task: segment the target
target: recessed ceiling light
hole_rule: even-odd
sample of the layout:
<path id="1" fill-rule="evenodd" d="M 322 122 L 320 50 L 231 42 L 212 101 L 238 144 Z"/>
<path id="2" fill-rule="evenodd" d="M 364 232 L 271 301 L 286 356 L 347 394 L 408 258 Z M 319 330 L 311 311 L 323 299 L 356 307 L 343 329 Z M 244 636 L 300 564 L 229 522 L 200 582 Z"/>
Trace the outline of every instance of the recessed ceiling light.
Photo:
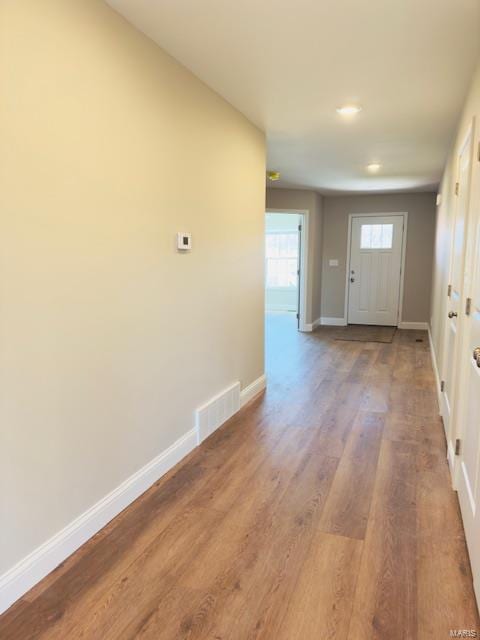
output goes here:
<path id="1" fill-rule="evenodd" d="M 372 173 L 374 173 L 378 172 L 381 168 L 382 165 L 378 163 L 371 163 L 367 165 L 367 170 Z"/>
<path id="2" fill-rule="evenodd" d="M 280 173 L 276 171 L 268 171 L 267 174 L 268 179 L 272 181 L 278 181 L 280 178 Z"/>
<path id="3" fill-rule="evenodd" d="M 336 109 L 337 113 L 338 113 L 343 116 L 353 116 L 359 113 L 362 109 L 360 106 L 356 105 L 346 105 L 339 107 Z"/>

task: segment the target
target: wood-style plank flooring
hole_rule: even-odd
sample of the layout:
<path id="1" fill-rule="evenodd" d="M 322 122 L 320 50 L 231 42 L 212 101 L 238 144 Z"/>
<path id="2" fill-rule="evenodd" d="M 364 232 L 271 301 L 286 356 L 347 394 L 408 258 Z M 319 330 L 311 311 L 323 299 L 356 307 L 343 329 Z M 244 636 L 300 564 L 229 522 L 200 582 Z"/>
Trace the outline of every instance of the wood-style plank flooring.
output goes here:
<path id="1" fill-rule="evenodd" d="M 0 618 L 0 640 L 113 640 L 139 638 L 147 640 L 211 639 L 216 640 L 320 640 L 324 639 L 377 640 L 441 639 L 450 637 L 450 629 L 480 629 L 456 494 L 451 490 L 441 421 L 438 417 L 427 333 L 398 330 L 391 344 L 335 341 L 335 329 L 323 328 L 312 334 L 297 334 L 292 317 L 276 315 L 268 318 L 268 391 L 245 408 Z"/>

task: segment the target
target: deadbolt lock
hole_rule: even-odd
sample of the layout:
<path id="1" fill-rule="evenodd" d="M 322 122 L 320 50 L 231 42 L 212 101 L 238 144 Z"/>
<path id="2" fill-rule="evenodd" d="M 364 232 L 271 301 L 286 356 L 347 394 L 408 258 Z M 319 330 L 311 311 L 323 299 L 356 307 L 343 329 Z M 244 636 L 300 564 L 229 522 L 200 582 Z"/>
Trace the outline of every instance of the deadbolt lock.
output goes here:
<path id="1" fill-rule="evenodd" d="M 451 311 L 448 314 L 448 316 L 450 319 L 456 317 L 458 317 L 458 313 Z"/>

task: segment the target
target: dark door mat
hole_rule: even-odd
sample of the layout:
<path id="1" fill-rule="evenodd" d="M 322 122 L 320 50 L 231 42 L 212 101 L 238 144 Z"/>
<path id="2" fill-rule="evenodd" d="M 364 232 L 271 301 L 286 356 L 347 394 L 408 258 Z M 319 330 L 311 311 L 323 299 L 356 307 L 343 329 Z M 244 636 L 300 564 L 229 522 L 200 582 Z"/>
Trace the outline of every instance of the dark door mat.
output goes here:
<path id="1" fill-rule="evenodd" d="M 397 327 L 386 326 L 358 325 L 348 325 L 339 329 L 335 336 L 335 340 L 369 342 L 392 343 Z"/>

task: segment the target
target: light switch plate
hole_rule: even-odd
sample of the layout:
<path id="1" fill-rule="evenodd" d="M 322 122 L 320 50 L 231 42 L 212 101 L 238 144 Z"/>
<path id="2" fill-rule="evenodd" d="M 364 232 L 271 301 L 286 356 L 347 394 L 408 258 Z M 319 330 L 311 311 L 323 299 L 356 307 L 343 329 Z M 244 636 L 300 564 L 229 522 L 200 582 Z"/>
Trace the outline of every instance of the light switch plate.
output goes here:
<path id="1" fill-rule="evenodd" d="M 332 267 L 338 267 L 339 265 L 339 260 L 337 259 L 330 259 L 329 262 L 329 266 Z"/>
<path id="2" fill-rule="evenodd" d="M 192 238 L 191 233 L 179 232 L 177 235 L 177 250 L 183 252 L 191 250 L 192 246 Z"/>

